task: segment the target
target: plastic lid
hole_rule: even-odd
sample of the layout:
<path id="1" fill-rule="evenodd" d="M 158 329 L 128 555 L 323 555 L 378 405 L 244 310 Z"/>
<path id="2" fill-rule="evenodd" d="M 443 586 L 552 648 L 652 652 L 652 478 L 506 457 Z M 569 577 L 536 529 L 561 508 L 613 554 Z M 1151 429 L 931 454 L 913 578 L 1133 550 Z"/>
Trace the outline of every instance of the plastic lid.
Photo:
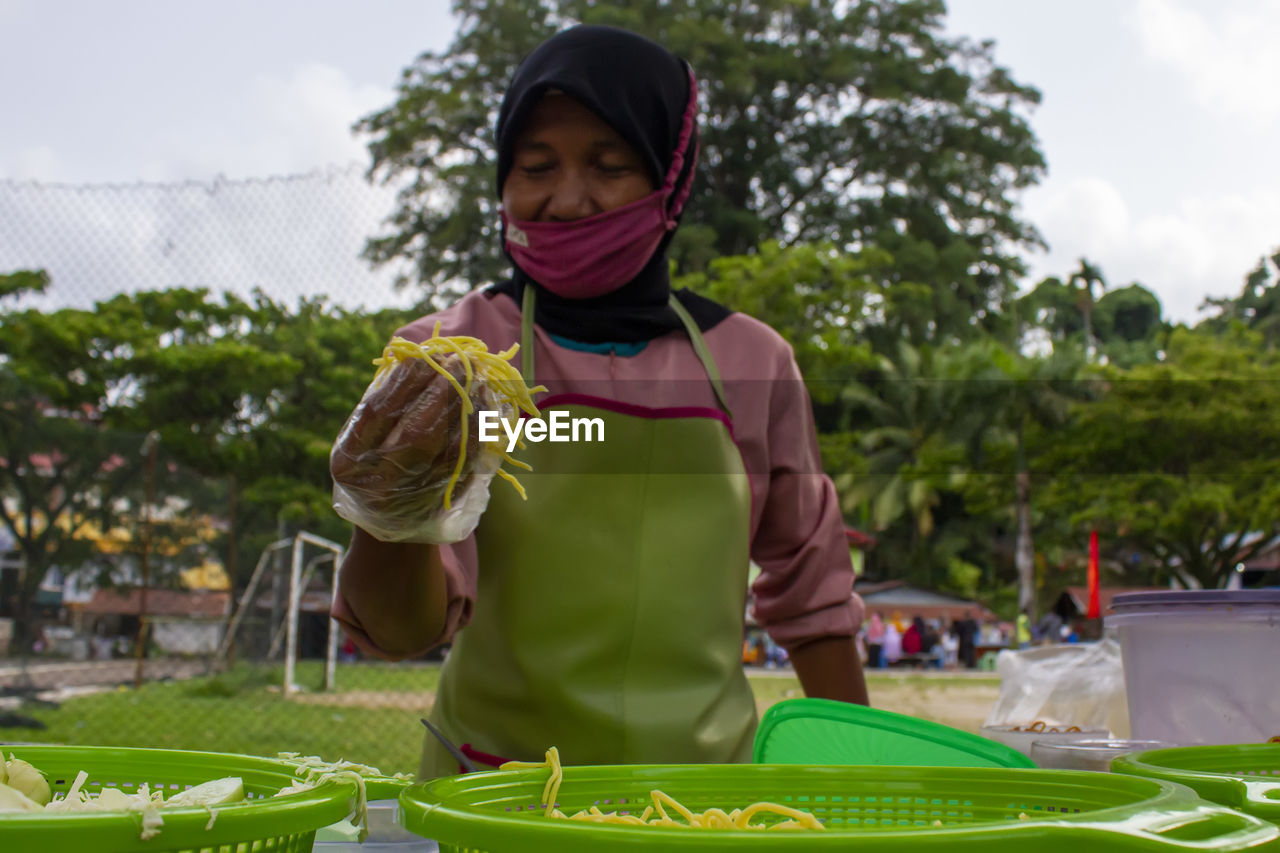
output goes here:
<path id="1" fill-rule="evenodd" d="M 1181 605 L 1204 606 L 1222 605 L 1233 606 L 1265 605 L 1272 606 L 1280 605 L 1280 589 L 1265 589 L 1261 590 L 1179 590 L 1138 592 L 1118 594 L 1112 599 L 1111 608 L 1116 611 L 1130 607 L 1155 606 L 1177 606 Z"/>
<path id="2" fill-rule="evenodd" d="M 776 703 L 765 712 L 755 738 L 753 761 L 758 764 L 895 765 L 970 767 L 1035 767 L 1034 763 L 1019 751 L 992 740 L 938 723 L 884 710 L 818 698 L 794 698 Z"/>

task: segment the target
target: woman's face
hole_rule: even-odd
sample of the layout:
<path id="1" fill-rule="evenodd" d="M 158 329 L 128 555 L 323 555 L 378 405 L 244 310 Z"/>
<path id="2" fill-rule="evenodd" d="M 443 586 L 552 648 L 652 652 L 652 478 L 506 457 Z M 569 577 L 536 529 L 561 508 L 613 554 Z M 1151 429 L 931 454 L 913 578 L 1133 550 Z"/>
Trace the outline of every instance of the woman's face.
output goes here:
<path id="1" fill-rule="evenodd" d="M 502 189 L 502 205 L 508 217 L 516 221 L 561 222 L 584 218 L 627 205 L 652 193 L 655 189 L 641 155 L 603 120 L 575 99 L 563 94 L 552 93 L 542 98 L 531 113 L 515 143 L 512 167 Z"/>

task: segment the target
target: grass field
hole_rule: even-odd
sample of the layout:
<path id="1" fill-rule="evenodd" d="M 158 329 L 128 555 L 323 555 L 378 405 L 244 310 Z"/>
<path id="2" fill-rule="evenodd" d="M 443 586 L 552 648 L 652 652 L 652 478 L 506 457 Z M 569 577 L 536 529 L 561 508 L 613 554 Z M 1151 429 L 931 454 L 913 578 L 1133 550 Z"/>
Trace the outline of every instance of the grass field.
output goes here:
<path id="1" fill-rule="evenodd" d="M 429 709 L 440 672 L 436 665 L 388 665 L 363 663 L 338 666 L 336 693 L 306 693 L 291 701 L 282 698 L 280 667 L 241 667 L 217 676 L 148 685 L 137 691 L 125 688 L 68 699 L 58 708 L 26 708 L 21 712 L 46 724 L 46 729 L 0 728 L 0 741 L 177 748 L 268 755 L 288 751 L 317 754 L 331 761 L 341 758 L 372 764 L 388 772 L 415 771 L 423 731 L 418 719 Z M 998 691 L 998 679 L 961 676 L 875 675 L 868 677 L 873 704 L 976 731 Z M 763 673 L 749 676 L 760 712 L 781 699 L 802 695 L 794 675 Z M 295 683 L 313 691 L 322 686 L 321 664 L 302 663 Z"/>

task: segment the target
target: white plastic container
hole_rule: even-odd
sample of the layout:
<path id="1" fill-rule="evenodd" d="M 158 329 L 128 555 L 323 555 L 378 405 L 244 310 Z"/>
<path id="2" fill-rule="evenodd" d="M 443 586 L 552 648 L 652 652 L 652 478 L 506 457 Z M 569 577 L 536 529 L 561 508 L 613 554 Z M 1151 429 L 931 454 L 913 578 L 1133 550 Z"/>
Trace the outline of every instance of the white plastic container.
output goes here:
<path id="1" fill-rule="evenodd" d="M 1280 734 L 1280 590 L 1231 590 L 1128 593 L 1116 596 L 1111 604 L 1115 615 L 1107 616 L 1107 626 L 1117 628 L 1120 639 L 1132 738 L 1166 741 L 1182 745 L 1262 742 Z"/>
<path id="2" fill-rule="evenodd" d="M 981 735 L 1017 750 L 1030 758 L 1033 742 L 1057 743 L 1066 743 L 1109 738 L 1111 734 L 1107 729 L 1066 725 L 1047 725 L 1042 722 L 1032 727 L 1022 726 L 983 726 L 980 731 Z"/>
<path id="3" fill-rule="evenodd" d="M 1171 747 L 1176 744 L 1150 740 L 1100 739 L 1071 742 L 1058 742 L 1039 740 L 1032 742 L 1030 756 L 1037 766 L 1043 769 L 1084 770 L 1099 772 L 1109 772 L 1112 759 L 1135 752 Z"/>
<path id="4" fill-rule="evenodd" d="M 329 828 L 318 830 L 313 849 L 316 853 L 435 853 L 439 850 L 436 842 L 411 833 L 400 825 L 398 799 L 372 800 L 368 802 L 368 817 L 369 835 L 363 844 L 353 839 L 337 837 Z"/>

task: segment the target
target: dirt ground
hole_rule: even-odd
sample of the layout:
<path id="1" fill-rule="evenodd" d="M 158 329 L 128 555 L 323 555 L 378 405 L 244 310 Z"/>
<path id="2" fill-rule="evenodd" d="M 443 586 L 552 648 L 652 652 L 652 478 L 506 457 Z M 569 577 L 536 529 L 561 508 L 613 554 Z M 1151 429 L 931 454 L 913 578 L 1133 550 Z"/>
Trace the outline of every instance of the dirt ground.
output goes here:
<path id="1" fill-rule="evenodd" d="M 869 688 L 873 706 L 943 723 L 967 731 L 977 733 L 1000 692 L 998 681 L 990 678 L 932 677 L 921 674 L 912 674 L 899 677 L 872 677 Z M 426 713 L 434 702 L 434 691 L 352 691 L 333 694 L 304 694 L 293 697 L 295 702 L 345 707 L 394 708 Z M 802 695 L 795 677 L 779 674 L 776 683 L 766 678 L 763 688 L 757 681 L 757 706 L 760 714 L 779 699 Z"/>
<path id="2" fill-rule="evenodd" d="M 938 722 L 971 732 L 978 732 L 999 695 L 999 684 L 997 680 L 977 679 L 933 679 L 921 677 L 908 677 L 889 681 L 873 681 L 870 686 L 870 696 L 873 706 Z"/>
<path id="3" fill-rule="evenodd" d="M 434 703 L 435 691 L 350 691 L 330 694 L 326 693 L 296 694 L 291 700 L 299 703 L 340 707 L 389 708 L 408 710 L 425 714 L 430 710 Z"/>
<path id="4" fill-rule="evenodd" d="M 958 675 L 933 675 L 921 673 L 913 673 L 900 676 L 871 676 L 867 682 L 872 706 L 945 724 L 977 734 L 999 695 L 999 682 L 996 678 Z M 779 700 L 804 695 L 794 677 L 781 674 L 765 677 L 757 674 L 753 682 L 758 713 L 763 714 L 766 709 Z"/>

